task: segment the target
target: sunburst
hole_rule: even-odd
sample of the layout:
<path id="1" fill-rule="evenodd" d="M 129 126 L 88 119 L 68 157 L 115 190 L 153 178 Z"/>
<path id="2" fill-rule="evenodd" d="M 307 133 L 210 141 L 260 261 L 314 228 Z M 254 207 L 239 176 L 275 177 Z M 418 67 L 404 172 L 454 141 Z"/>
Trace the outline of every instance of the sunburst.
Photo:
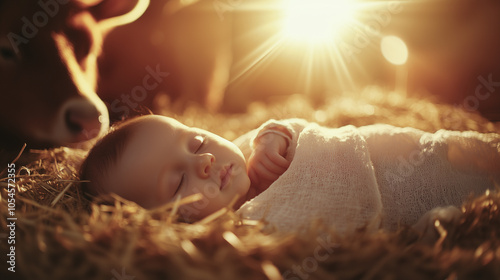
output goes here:
<path id="1" fill-rule="evenodd" d="M 259 67 L 265 65 L 267 61 L 271 61 L 281 52 L 285 51 L 287 55 L 293 55 L 296 61 L 298 56 L 302 62 L 296 67 L 300 67 L 300 79 L 294 82 L 301 85 L 305 93 L 318 79 L 326 83 L 325 90 L 329 87 L 328 83 L 335 84 L 332 88 L 352 89 L 354 87 L 353 70 L 362 71 L 363 66 L 356 56 L 364 48 L 371 48 L 380 46 L 380 41 L 383 36 L 383 28 L 373 28 L 373 19 L 369 25 L 370 16 L 379 15 L 383 13 L 391 17 L 390 5 L 401 4 L 401 1 L 334 0 L 278 0 L 272 5 L 266 5 L 273 8 L 275 22 L 267 24 L 273 28 L 274 35 L 269 37 L 244 58 L 239 61 L 240 71 L 234 73 L 233 80 L 241 78 L 250 73 L 255 73 L 259 71 Z M 361 41 L 367 43 L 362 46 L 355 44 Z"/>
<path id="2" fill-rule="evenodd" d="M 311 43 L 322 43 L 331 41 L 344 28 L 353 22 L 356 10 L 357 1 L 341 0 L 311 0 L 307 1 L 301 0 L 289 0 L 284 2 L 284 8 L 285 18 L 283 22 L 283 34 L 286 38 L 299 41 Z"/>

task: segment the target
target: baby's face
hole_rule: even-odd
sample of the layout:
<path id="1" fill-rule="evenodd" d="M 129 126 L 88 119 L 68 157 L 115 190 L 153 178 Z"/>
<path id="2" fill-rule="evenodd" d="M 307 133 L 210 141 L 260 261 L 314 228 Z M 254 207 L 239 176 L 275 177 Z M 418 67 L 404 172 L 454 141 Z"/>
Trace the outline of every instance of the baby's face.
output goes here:
<path id="1" fill-rule="evenodd" d="M 153 208 L 172 201 L 178 196 L 185 197 L 200 193 L 204 197 L 201 201 L 180 207 L 181 214 L 188 218 L 200 219 L 228 205 L 236 196 L 245 197 L 250 185 L 250 180 L 247 174 L 244 156 L 238 147 L 231 142 L 205 130 L 188 127 L 170 118 L 158 116 L 147 116 L 137 120 L 140 124 L 133 133 L 122 154 L 117 164 L 111 168 L 107 182 L 108 191 L 113 192 L 146 208 Z"/>

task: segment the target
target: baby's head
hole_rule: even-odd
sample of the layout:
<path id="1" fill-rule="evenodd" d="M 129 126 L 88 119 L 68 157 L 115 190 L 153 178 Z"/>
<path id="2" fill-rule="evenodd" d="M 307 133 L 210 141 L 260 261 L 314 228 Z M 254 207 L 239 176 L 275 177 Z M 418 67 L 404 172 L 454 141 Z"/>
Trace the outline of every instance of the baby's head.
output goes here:
<path id="1" fill-rule="evenodd" d="M 122 124 L 100 140 L 90 151 L 81 168 L 81 179 L 90 182 L 85 184 L 85 190 L 92 195 L 114 193 L 128 200 L 133 201 L 145 208 L 154 208 L 172 201 L 178 196 L 185 197 L 199 193 L 203 196 L 203 200 L 187 205 L 181 206 L 180 212 L 187 218 L 200 219 L 230 204 L 238 196 L 243 199 L 250 188 L 250 180 L 247 174 L 244 156 L 238 147 L 229 141 L 205 130 L 186 126 L 171 118 L 151 115 L 136 118 Z"/>

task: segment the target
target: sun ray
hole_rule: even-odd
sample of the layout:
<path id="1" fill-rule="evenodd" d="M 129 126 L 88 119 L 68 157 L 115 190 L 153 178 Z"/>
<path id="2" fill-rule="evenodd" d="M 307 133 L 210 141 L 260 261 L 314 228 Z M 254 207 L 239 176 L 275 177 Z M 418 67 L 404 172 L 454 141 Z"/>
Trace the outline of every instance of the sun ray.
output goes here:
<path id="1" fill-rule="evenodd" d="M 328 42 L 344 27 L 354 18 L 355 9 L 356 5 L 356 1 L 351 0 L 311 0 L 307 1 L 299 0 L 288 0 L 284 2 L 285 18 L 283 22 L 283 35 L 287 38 L 300 41 L 306 41 L 314 43 Z"/>
<path id="2" fill-rule="evenodd" d="M 373 28 L 369 22 L 373 22 L 373 17 L 387 17 L 380 20 L 391 21 L 390 5 L 401 5 L 404 1 L 335 0 L 278 0 L 260 7 L 254 5 L 250 6 L 252 12 L 265 9 L 273 9 L 266 12 L 276 13 L 273 22 L 268 22 L 241 36 L 248 38 L 257 38 L 263 36 L 254 36 L 260 32 L 267 34 L 272 34 L 233 66 L 233 75 L 231 83 L 252 73 L 256 73 L 272 62 L 283 63 L 288 58 L 292 58 L 296 62 L 299 78 L 294 81 L 303 92 L 338 90 L 356 90 L 356 81 L 357 75 L 363 75 L 364 69 L 359 54 L 369 48 L 371 52 L 380 46 L 380 40 L 385 36 L 383 28 Z"/>
<path id="3" fill-rule="evenodd" d="M 272 58 L 272 54 L 277 52 L 278 48 L 283 47 L 280 36 L 275 35 L 264 42 L 257 48 L 243 58 L 234 66 L 236 69 L 243 68 L 242 70 L 236 70 L 234 76 L 229 83 L 231 83 L 256 70 L 257 66 L 262 67 L 264 62 Z"/>

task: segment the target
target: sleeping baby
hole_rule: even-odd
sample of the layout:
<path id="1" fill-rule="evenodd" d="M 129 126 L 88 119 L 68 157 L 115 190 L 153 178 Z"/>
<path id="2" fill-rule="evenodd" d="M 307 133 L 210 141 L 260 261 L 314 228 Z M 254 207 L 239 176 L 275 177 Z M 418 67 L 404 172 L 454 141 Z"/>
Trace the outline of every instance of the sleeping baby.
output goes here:
<path id="1" fill-rule="evenodd" d="M 81 179 L 89 182 L 83 185 L 86 192 L 92 195 L 113 193 L 149 209 L 195 194 L 201 194 L 201 200 L 180 206 L 180 214 L 188 221 L 201 219 L 222 208 L 233 205 L 237 213 L 247 219 L 264 219 L 279 231 L 293 231 L 303 229 L 313 220 L 320 219 L 341 233 L 347 233 L 363 226 L 375 230 L 381 228 L 393 231 L 401 225 L 414 225 L 430 213 L 453 217 L 459 210 L 455 206 L 460 206 L 470 194 L 480 195 L 500 181 L 500 135 L 440 130 L 433 134 L 410 128 L 402 128 L 379 124 L 360 127 L 348 126 L 337 128 L 328 128 L 299 119 L 277 121 L 273 120 L 231 142 L 205 130 L 186 126 L 171 118 L 151 115 L 132 119 L 116 127 L 92 148 L 81 167 Z"/>

